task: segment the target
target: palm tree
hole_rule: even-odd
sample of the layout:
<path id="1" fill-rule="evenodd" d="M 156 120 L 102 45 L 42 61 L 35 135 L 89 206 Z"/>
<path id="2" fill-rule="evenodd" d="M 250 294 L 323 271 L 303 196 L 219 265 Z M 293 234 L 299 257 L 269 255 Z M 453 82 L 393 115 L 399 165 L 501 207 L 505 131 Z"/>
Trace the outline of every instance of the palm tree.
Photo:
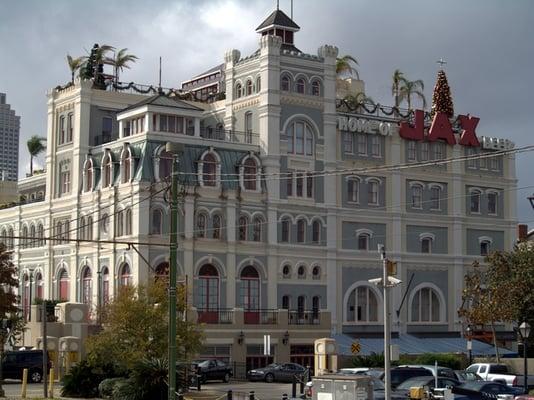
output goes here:
<path id="1" fill-rule="evenodd" d="M 400 92 L 400 86 L 402 82 L 403 84 L 407 81 L 402 72 L 398 69 L 396 69 L 393 74 L 392 79 L 393 82 L 392 87 L 392 95 L 394 96 L 395 100 L 395 107 L 398 108 L 400 103 L 400 98 L 399 100 Z"/>
<path id="2" fill-rule="evenodd" d="M 71 83 L 74 83 L 75 75 L 76 72 L 80 70 L 80 69 L 83 65 L 86 59 L 86 57 L 80 57 L 74 58 L 68 54 L 67 55 L 67 60 L 69 68 L 71 72 Z"/>
<path id="3" fill-rule="evenodd" d="M 114 66 L 114 70 L 115 82 L 118 83 L 119 79 L 119 71 L 122 72 L 124 68 L 131 68 L 128 64 L 137 61 L 138 57 L 132 54 L 127 54 L 127 48 L 123 48 L 116 53 L 113 58 L 108 58 L 108 62 Z"/>
<path id="4" fill-rule="evenodd" d="M 27 142 L 27 146 L 30 156 L 30 175 L 33 175 L 33 158 L 45 150 L 46 147 L 43 145 L 43 141 L 47 141 L 46 140 L 45 138 L 34 135 Z"/>
<path id="5" fill-rule="evenodd" d="M 422 100 L 423 108 L 427 107 L 426 106 L 426 99 L 424 93 L 423 94 L 424 88 L 424 84 L 422 80 L 411 81 L 405 80 L 399 90 L 399 100 L 401 101 L 406 100 L 408 105 L 408 109 L 411 110 L 411 102 L 412 96 L 417 96 Z"/>
<path id="6" fill-rule="evenodd" d="M 349 94 L 343 98 L 345 99 L 343 99 L 351 109 L 355 109 L 361 106 L 366 103 L 369 104 L 374 105 L 376 104 L 372 98 L 364 94 L 366 93 L 361 92 L 354 95 Z"/>
<path id="7" fill-rule="evenodd" d="M 336 74 L 339 76 L 345 74 L 351 75 L 355 75 L 358 80 L 359 78 L 359 74 L 357 70 L 351 64 L 359 65 L 357 60 L 353 57 L 349 55 L 345 55 L 336 59 Z"/>

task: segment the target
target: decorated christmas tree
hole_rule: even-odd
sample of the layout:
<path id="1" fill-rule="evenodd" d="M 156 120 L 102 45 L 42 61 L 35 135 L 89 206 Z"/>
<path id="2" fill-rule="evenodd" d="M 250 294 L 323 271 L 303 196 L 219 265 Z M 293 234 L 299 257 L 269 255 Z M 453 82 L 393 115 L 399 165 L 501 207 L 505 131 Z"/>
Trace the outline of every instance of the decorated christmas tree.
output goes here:
<path id="1" fill-rule="evenodd" d="M 431 114 L 433 115 L 438 112 L 445 113 L 449 118 L 453 117 L 454 113 L 452 97 L 445 72 L 439 69 L 436 83 L 433 94 L 432 103 L 432 107 Z"/>

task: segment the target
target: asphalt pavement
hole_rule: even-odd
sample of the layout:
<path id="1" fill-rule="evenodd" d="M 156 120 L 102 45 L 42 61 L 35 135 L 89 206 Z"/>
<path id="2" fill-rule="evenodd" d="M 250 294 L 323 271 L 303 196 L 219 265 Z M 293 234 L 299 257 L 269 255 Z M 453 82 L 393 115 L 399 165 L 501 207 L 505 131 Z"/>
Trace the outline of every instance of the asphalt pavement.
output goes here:
<path id="1" fill-rule="evenodd" d="M 217 396 L 215 398 L 219 397 L 227 393 L 228 390 L 232 390 L 234 394 L 233 398 L 236 400 L 248 400 L 250 392 L 254 390 L 255 399 L 260 400 L 281 400 L 283 394 L 287 394 L 291 399 L 292 384 L 284 383 L 249 382 L 249 381 L 230 381 L 229 383 L 209 382 L 201 386 L 201 392 L 191 392 L 185 396 L 194 399 L 208 399 L 208 393 L 212 393 Z M 297 385 L 297 398 L 300 394 Z"/>

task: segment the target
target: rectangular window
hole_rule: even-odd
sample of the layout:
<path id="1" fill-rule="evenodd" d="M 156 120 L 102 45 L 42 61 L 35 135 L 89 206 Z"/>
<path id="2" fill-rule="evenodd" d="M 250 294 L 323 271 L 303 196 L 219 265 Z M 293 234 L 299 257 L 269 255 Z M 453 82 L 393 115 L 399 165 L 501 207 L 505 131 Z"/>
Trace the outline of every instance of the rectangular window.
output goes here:
<path id="1" fill-rule="evenodd" d="M 429 159 L 429 143 L 427 142 L 422 142 L 421 145 L 421 161 L 428 161 Z"/>
<path id="2" fill-rule="evenodd" d="M 128 120 L 123 122 L 123 137 L 127 137 L 130 136 L 131 132 L 131 121 Z"/>
<path id="3" fill-rule="evenodd" d="M 60 194 L 65 194 L 70 192 L 70 171 L 62 171 L 60 175 Z"/>
<path id="4" fill-rule="evenodd" d="M 422 207 L 422 187 L 418 185 L 412 187 L 412 208 L 421 209 Z"/>
<path id="5" fill-rule="evenodd" d="M 102 135 L 110 137 L 112 132 L 112 118 L 110 117 L 103 117 L 102 122 Z"/>
<path id="6" fill-rule="evenodd" d="M 407 154 L 408 161 L 412 162 L 416 161 L 416 145 L 417 145 L 415 141 L 409 141 L 407 145 L 408 145 L 408 156 Z"/>
<path id="7" fill-rule="evenodd" d="M 68 114 L 67 127 L 67 142 L 72 142 L 73 136 L 74 123 L 73 118 L 73 114 L 71 113 Z"/>
<path id="8" fill-rule="evenodd" d="M 313 190 L 314 178 L 312 174 L 310 173 L 308 173 L 306 179 L 306 187 L 307 197 L 309 198 L 313 198 Z"/>
<path id="9" fill-rule="evenodd" d="M 300 172 L 297 172 L 296 177 L 296 196 L 299 197 L 303 197 L 304 179 L 304 174 Z"/>
<path id="10" fill-rule="evenodd" d="M 365 156 L 367 155 L 367 136 L 364 134 L 358 134 L 357 137 L 358 151 L 358 155 Z"/>
<path id="11" fill-rule="evenodd" d="M 58 138 L 59 143 L 57 144 L 61 144 L 65 143 L 65 139 L 66 134 L 65 129 L 65 117 L 63 116 L 61 116 L 59 120 L 59 140 Z"/>
<path id="12" fill-rule="evenodd" d="M 159 130 L 163 132 L 167 132 L 168 131 L 167 116 L 165 115 L 160 115 L 159 118 Z"/>
<path id="13" fill-rule="evenodd" d="M 176 130 L 176 120 L 174 116 L 169 116 L 168 119 L 168 128 L 169 132 L 173 132 L 173 134 Z"/>
<path id="14" fill-rule="evenodd" d="M 497 213 L 497 194 L 495 193 L 489 193 L 487 194 L 488 204 L 488 214 L 496 215 Z"/>
<path id="15" fill-rule="evenodd" d="M 500 163 L 499 161 L 500 157 L 498 156 L 493 156 L 495 157 L 491 157 L 490 160 L 491 170 L 496 171 L 500 171 Z"/>
<path id="16" fill-rule="evenodd" d="M 435 160 L 439 160 L 443 159 L 444 156 L 443 151 L 443 144 L 438 142 L 434 142 L 433 145 L 433 159 Z"/>
<path id="17" fill-rule="evenodd" d="M 354 178 L 350 178 L 352 179 L 348 179 L 347 185 L 348 195 L 348 201 L 353 202 L 358 202 L 359 198 L 359 181 Z"/>
<path id="18" fill-rule="evenodd" d="M 476 167 L 476 161 L 478 161 L 474 158 L 473 157 L 477 154 L 475 149 L 470 147 L 467 151 L 468 160 L 467 161 L 467 167 L 471 169 L 477 168 Z"/>
<path id="19" fill-rule="evenodd" d="M 480 158 L 478 159 L 479 163 L 479 168 L 482 169 L 487 169 L 487 160 L 489 159 L 485 158 Z"/>
<path id="20" fill-rule="evenodd" d="M 476 191 L 473 191 L 470 195 L 470 209 L 472 213 L 479 213 L 480 211 L 480 192 Z"/>
<path id="21" fill-rule="evenodd" d="M 343 135 L 343 148 L 344 153 L 348 154 L 352 154 L 353 152 L 353 134 L 350 132 L 344 132 Z"/>
<path id="22" fill-rule="evenodd" d="M 378 205 L 378 182 L 374 181 L 372 181 L 368 183 L 368 203 L 374 205 Z"/>
<path id="23" fill-rule="evenodd" d="M 286 178 L 286 186 L 287 196 L 293 196 L 293 172 L 288 172 Z"/>
<path id="24" fill-rule="evenodd" d="M 372 156 L 375 157 L 381 157 L 381 147 L 380 138 L 377 136 L 375 135 L 371 137 L 371 146 Z"/>
<path id="25" fill-rule="evenodd" d="M 288 153 L 294 153 L 294 131 L 293 133 L 291 129 L 289 133 L 287 136 L 287 141 Z M 294 129 L 294 126 L 293 127 Z"/>
<path id="26" fill-rule="evenodd" d="M 434 186 L 431 189 L 431 209 L 434 210 L 439 210 L 440 208 L 440 203 L 441 191 L 440 187 Z"/>
<path id="27" fill-rule="evenodd" d="M 301 123 L 296 123 L 295 126 L 295 130 L 296 154 L 304 154 L 304 125 Z"/>

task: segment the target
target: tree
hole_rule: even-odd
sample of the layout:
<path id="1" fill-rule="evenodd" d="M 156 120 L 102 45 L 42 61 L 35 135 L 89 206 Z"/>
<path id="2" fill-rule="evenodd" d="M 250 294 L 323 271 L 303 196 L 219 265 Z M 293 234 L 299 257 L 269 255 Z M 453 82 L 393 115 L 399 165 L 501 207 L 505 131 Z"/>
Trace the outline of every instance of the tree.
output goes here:
<path id="1" fill-rule="evenodd" d="M 396 69 L 393 74 L 392 79 L 392 94 L 394 97 L 395 103 L 395 107 L 399 108 L 400 102 L 400 90 L 401 84 L 403 84 L 407 81 L 403 73 L 398 69 Z"/>
<path id="2" fill-rule="evenodd" d="M 123 48 L 116 53 L 113 58 L 108 58 L 108 62 L 114 66 L 114 72 L 115 82 L 118 83 L 119 81 L 119 71 L 122 72 L 124 68 L 130 68 L 129 63 L 134 63 L 139 58 L 132 54 L 127 54 L 127 48 Z"/>
<path id="3" fill-rule="evenodd" d="M 426 99 L 423 92 L 424 90 L 424 84 L 422 80 L 408 81 L 410 80 L 403 79 L 400 86 L 399 91 L 399 102 L 406 100 L 408 105 L 408 109 L 411 110 L 411 104 L 413 95 L 414 96 L 418 97 L 422 100 L 423 108 L 427 107 L 426 106 Z"/>
<path id="4" fill-rule="evenodd" d="M 433 115 L 438 112 L 445 113 L 449 118 L 453 118 L 454 112 L 452 97 L 450 89 L 445 72 L 441 69 L 438 73 L 437 80 L 434 89 L 432 100 L 432 105 L 431 114 Z"/>
<path id="5" fill-rule="evenodd" d="M 355 95 L 350 94 L 348 95 L 343 99 L 346 103 L 349 109 L 354 110 L 355 110 L 360 107 L 364 104 L 368 104 L 375 105 L 375 104 L 374 100 L 370 97 L 369 97 L 364 93 L 361 92 Z"/>
<path id="6" fill-rule="evenodd" d="M 80 76 L 84 79 L 88 80 L 93 79 L 94 86 L 101 89 L 105 89 L 105 84 L 103 74 L 103 64 L 109 63 L 109 59 L 107 56 L 108 52 L 114 49 L 114 47 L 109 45 L 105 45 L 99 46 L 98 44 L 94 44 L 93 48 L 91 50 L 83 67 L 80 71 Z"/>
<path id="7" fill-rule="evenodd" d="M 87 339 L 87 353 L 90 362 L 94 364 L 105 364 L 111 362 L 123 369 L 130 370 L 144 358 L 167 358 L 168 318 L 168 299 L 166 283 L 161 280 L 146 286 L 134 287 L 130 286 L 122 287 L 119 293 L 111 303 L 103 310 L 102 321 L 103 331 Z M 199 349 L 201 342 L 201 333 L 197 324 L 179 319 L 177 323 L 177 333 L 176 337 L 178 358 L 185 359 L 192 356 Z M 185 310 L 185 290 L 177 299 L 177 310 Z"/>
<path id="8" fill-rule="evenodd" d="M 359 78 L 359 74 L 357 70 L 351 64 L 359 65 L 355 58 L 349 55 L 345 55 L 336 59 L 336 74 L 339 76 L 346 74 L 350 76 L 355 75 L 358 80 Z"/>
<path id="9" fill-rule="evenodd" d="M 71 72 L 71 83 L 74 83 L 75 76 L 76 72 L 80 70 L 82 67 L 87 57 L 80 57 L 74 58 L 68 54 L 67 55 L 67 60 L 69 68 Z"/>
<path id="10" fill-rule="evenodd" d="M 46 141 L 46 139 L 38 136 L 34 135 L 27 141 L 27 145 L 28 151 L 30 155 L 30 175 L 33 175 L 33 158 L 45 150 L 46 147 L 43 145 L 43 141 Z"/>
<path id="11" fill-rule="evenodd" d="M 19 314 L 19 309 L 17 305 L 19 302 L 19 297 L 14 293 L 14 289 L 18 288 L 19 282 L 17 278 L 17 269 L 11 259 L 12 252 L 8 251 L 3 243 L 0 243 L 0 316 L 1 320 L 0 331 L 0 360 L 3 360 L 4 354 L 4 347 L 10 336 L 16 337 L 22 333 L 24 328 L 24 320 Z M 0 367 L 0 397 L 4 397 L 4 391 L 1 385 L 2 381 L 2 372 Z"/>

